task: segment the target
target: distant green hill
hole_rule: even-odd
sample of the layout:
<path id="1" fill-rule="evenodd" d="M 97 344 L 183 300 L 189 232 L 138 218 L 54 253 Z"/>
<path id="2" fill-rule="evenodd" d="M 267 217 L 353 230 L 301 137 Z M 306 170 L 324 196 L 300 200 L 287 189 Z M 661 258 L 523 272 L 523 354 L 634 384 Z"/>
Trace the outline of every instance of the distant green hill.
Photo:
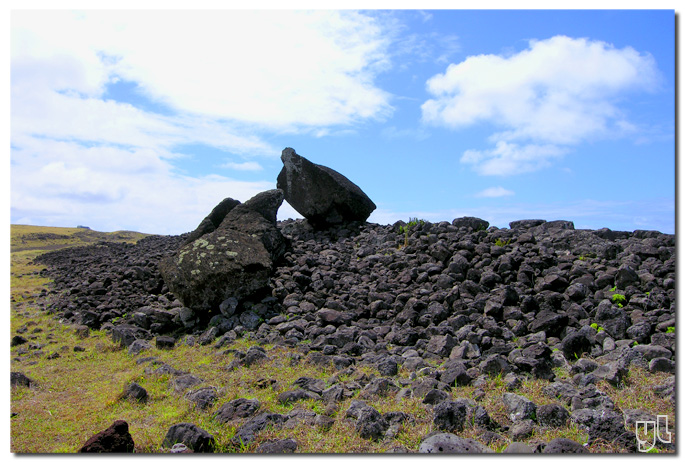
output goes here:
<path id="1" fill-rule="evenodd" d="M 130 231 L 101 232 L 83 228 L 50 227 L 26 225 L 12 225 L 11 227 L 10 248 L 12 253 L 20 251 L 37 250 L 43 250 L 47 251 L 76 246 L 86 245 L 101 241 L 116 242 L 127 242 L 134 243 L 148 234 Z"/>

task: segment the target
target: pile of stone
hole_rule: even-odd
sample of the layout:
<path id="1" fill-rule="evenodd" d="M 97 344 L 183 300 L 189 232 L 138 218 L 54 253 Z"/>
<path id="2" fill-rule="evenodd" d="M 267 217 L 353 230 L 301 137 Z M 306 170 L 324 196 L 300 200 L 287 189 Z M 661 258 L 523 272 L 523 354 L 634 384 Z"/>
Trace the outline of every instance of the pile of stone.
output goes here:
<path id="1" fill-rule="evenodd" d="M 158 268 L 160 260 L 175 251 L 182 243 L 185 236 L 149 236 L 135 244 L 103 242 L 84 247 L 68 248 L 40 255 L 36 261 L 49 267 L 41 271 L 41 275 L 51 278 L 54 282 L 54 289 L 49 293 L 45 293 L 44 302 L 46 309 L 55 313 L 63 319 L 76 325 L 82 325 L 92 329 L 110 328 L 122 321 L 133 321 L 154 334 L 176 330 L 178 326 L 174 321 L 179 315 L 182 305 L 170 294 Z"/>
<path id="2" fill-rule="evenodd" d="M 630 427 L 642 410 L 620 410 L 597 386 L 602 380 L 620 386 L 630 366 L 674 374 L 675 368 L 675 236 L 649 231 L 576 230 L 570 221 L 519 220 L 500 230 L 475 216 L 436 223 L 424 221 L 381 225 L 364 222 L 376 206 L 356 185 L 331 169 L 312 163 L 286 148 L 276 190 L 266 191 L 243 203 L 230 199 L 221 202 L 190 235 L 171 237 L 148 237 L 136 245 L 110 244 L 55 252 L 41 257 L 55 283 L 49 306 L 64 318 L 94 329 L 105 329 L 133 354 L 150 347 L 153 339 L 172 348 L 177 339 L 225 348 L 239 336 L 248 335 L 262 343 L 297 346 L 307 362 L 332 365 L 352 375 L 359 365 L 373 365 L 381 376 L 346 383 L 300 384 L 300 391 L 282 399 L 320 399 L 334 404 L 355 394 L 374 396 L 391 390 L 400 399 L 416 395 L 433 408 L 436 428 L 443 432 L 459 431 L 467 421 L 476 422 L 489 432 L 505 432 L 514 440 L 523 439 L 539 426 L 559 426 L 571 421 L 588 429 L 589 438 L 617 442 L 634 451 Z M 510 422 L 496 423 L 476 401 L 450 402 L 447 391 L 466 384 L 478 387 L 494 376 L 503 376 L 512 394 L 505 398 Z M 363 402 L 350 412 L 360 434 L 371 439 L 386 438 L 400 422 L 412 416 L 383 415 Z M 544 392 L 561 404 L 539 406 L 514 393 L 523 379 L 530 376 L 551 382 Z M 458 441 L 441 433 L 427 437 L 421 447 L 427 452 L 459 448 L 468 453 L 483 450 L 476 442 Z M 562 439 L 534 448 L 511 447 L 511 451 L 564 452 L 583 450 Z M 234 366 L 249 366 L 268 357 L 264 349 L 254 348 L 236 358 Z M 285 198 L 305 219 L 276 222 L 276 212 Z M 265 420 L 281 423 L 288 419 L 265 412 L 242 434 L 247 439 Z M 667 382 L 656 392 L 675 401 L 674 382 Z M 553 370 L 565 367 L 573 380 L 559 380 Z M 410 379 L 397 379 L 398 367 L 413 372 Z M 274 448 L 292 449 L 292 443 L 274 442 Z M 443 365 L 430 368 L 429 360 Z"/>

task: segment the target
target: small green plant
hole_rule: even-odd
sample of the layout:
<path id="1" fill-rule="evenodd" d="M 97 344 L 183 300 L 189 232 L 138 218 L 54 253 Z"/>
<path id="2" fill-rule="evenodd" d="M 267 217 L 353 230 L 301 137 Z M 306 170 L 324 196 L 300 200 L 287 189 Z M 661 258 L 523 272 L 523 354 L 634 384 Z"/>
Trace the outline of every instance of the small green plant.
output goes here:
<path id="1" fill-rule="evenodd" d="M 626 301 L 626 297 L 624 295 L 620 294 L 614 294 L 612 297 L 612 302 L 617 304 L 618 307 L 622 308 L 624 305 Z"/>
<path id="2" fill-rule="evenodd" d="M 597 331 L 599 333 L 604 331 L 604 328 L 596 323 L 593 323 L 589 326 L 591 327 Z"/>
<path id="3" fill-rule="evenodd" d="M 609 289 L 610 292 L 615 292 L 617 288 L 617 286 L 612 287 L 614 288 Z"/>
<path id="4" fill-rule="evenodd" d="M 497 238 L 496 242 L 495 240 L 495 245 L 499 247 L 503 247 L 507 245 L 511 242 L 511 239 L 509 239 L 505 241 L 499 238 Z"/>
<path id="5" fill-rule="evenodd" d="M 673 326 L 669 326 L 668 328 L 667 326 L 666 333 L 675 333 L 675 327 Z"/>
<path id="6" fill-rule="evenodd" d="M 408 246 L 408 238 L 410 229 L 418 225 L 421 225 L 425 223 L 425 220 L 416 218 L 410 218 L 407 224 L 399 227 L 398 232 L 400 234 L 404 234 L 405 239 L 404 242 L 404 247 Z"/>
<path id="7" fill-rule="evenodd" d="M 491 377 L 492 382 L 494 387 L 496 388 L 500 388 L 505 386 L 504 378 L 502 372 L 500 372 L 496 375 Z"/>
<path id="8" fill-rule="evenodd" d="M 402 234 L 406 234 L 413 226 L 424 224 L 425 222 L 424 220 L 416 218 L 410 218 L 408 223 L 406 225 L 402 226 L 399 227 L 399 233 Z"/>

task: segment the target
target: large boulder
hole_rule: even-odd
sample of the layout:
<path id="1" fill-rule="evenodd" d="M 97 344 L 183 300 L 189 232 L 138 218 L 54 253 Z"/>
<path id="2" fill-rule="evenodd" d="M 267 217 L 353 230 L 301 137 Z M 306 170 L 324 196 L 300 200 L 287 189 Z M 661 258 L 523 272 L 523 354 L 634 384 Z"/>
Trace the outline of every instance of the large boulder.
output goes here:
<path id="1" fill-rule="evenodd" d="M 286 241 L 276 226 L 276 213 L 283 200 L 283 191 L 271 190 L 259 194 L 246 202 L 236 206 L 228 212 L 217 229 L 198 238 L 180 248 L 177 253 L 160 261 L 159 270 L 170 291 L 187 307 L 197 313 L 203 313 L 218 308 L 221 302 L 231 297 L 242 300 L 267 288 L 276 262 L 285 252 Z"/>
<path id="2" fill-rule="evenodd" d="M 285 199 L 315 227 L 323 228 L 351 221 L 365 221 L 369 216 L 376 206 L 362 190 L 339 172 L 324 166 L 313 163 L 298 154 L 291 147 L 283 150 L 281 158 L 284 165 L 277 179 L 277 188 L 283 190 Z"/>

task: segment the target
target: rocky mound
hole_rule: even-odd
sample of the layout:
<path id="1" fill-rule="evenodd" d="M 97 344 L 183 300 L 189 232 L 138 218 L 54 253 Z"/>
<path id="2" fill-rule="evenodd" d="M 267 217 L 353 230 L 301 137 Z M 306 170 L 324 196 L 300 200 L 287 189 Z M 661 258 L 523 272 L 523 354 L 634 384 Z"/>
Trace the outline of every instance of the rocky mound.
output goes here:
<path id="1" fill-rule="evenodd" d="M 145 238 L 136 245 L 107 243 L 97 246 L 57 251 L 38 258 L 51 267 L 44 271 L 55 280 L 51 309 L 73 322 L 111 331 L 113 339 L 130 348 L 137 340 L 168 335 L 177 338 L 191 334 L 202 344 L 227 345 L 238 336 L 248 335 L 265 343 L 296 345 L 308 353 L 307 360 L 344 369 L 354 365 L 372 364 L 383 377 L 367 384 L 369 394 L 401 388 L 391 380 L 399 368 L 425 372 L 429 359 L 439 359 L 443 365 L 428 374 L 417 374 L 401 393 L 421 397 L 436 405 L 445 399 L 449 387 L 479 383 L 500 374 L 514 385 L 527 375 L 551 381 L 546 393 L 570 403 L 573 413 L 559 416 L 565 409 L 542 409 L 512 393 L 507 399 L 512 421 L 528 432 L 531 418 L 571 420 L 594 430 L 598 438 L 629 441 L 625 417 L 614 411 L 614 403 L 595 386 L 600 380 L 619 385 L 631 364 L 653 371 L 675 371 L 675 236 L 652 231 L 575 230 L 571 222 L 520 221 L 500 230 L 479 219 L 469 218 L 439 223 L 419 222 L 382 225 L 357 222 L 317 231 L 304 220 L 289 220 L 276 224 L 289 245 L 268 283 L 271 293 L 232 302 L 231 310 L 210 311 L 202 324 L 169 291 L 156 266 L 161 259 L 178 251 L 187 236 Z M 453 423 L 463 413 L 453 401 L 434 409 L 437 426 L 452 431 Z M 317 390 L 324 399 L 343 399 L 352 390 L 338 389 Z M 557 381 L 552 368 L 562 366 L 573 373 L 573 381 Z M 675 401 L 674 386 L 666 384 L 661 391 Z"/>
<path id="2" fill-rule="evenodd" d="M 99 330 L 103 325 L 108 328 L 124 319 L 132 320 L 134 313 L 148 312 L 155 321 L 154 332 L 177 328 L 173 321 L 179 315 L 181 304 L 165 297 L 168 292 L 158 268 L 161 259 L 167 257 L 179 248 L 187 235 L 175 236 L 149 236 L 133 244 L 102 241 L 91 246 L 68 248 L 40 255 L 36 261 L 49 267 L 40 273 L 54 280 L 53 288 L 49 295 L 49 309 L 67 321 Z M 149 328 L 153 326 L 142 321 L 143 317 L 138 315 L 139 322 Z"/>
<path id="3" fill-rule="evenodd" d="M 264 343 L 298 346 L 314 364 L 332 364 L 340 370 L 365 363 L 377 368 L 382 377 L 365 384 L 361 396 L 400 390 L 397 396 L 418 395 L 434 406 L 435 427 L 448 433 L 459 429 L 473 404 L 448 401 L 446 390 L 459 385 L 478 385 L 493 376 L 503 375 L 513 391 L 524 376 L 551 381 L 546 393 L 571 405 L 571 416 L 563 406 L 540 407 L 513 393 L 503 396 L 515 434 L 532 433 L 532 422 L 575 422 L 588 428 L 590 437 L 635 444 L 625 426 L 631 417 L 618 415 L 611 400 L 595 386 L 602 380 L 618 386 L 632 364 L 653 371 L 675 371 L 675 236 L 652 231 L 577 230 L 570 221 L 520 220 L 501 230 L 476 217 L 464 217 L 436 224 L 421 220 L 384 225 L 363 222 L 375 206 L 359 189 L 337 172 L 311 163 L 288 148 L 284 151 L 284 169 L 278 179 L 284 188 L 261 193 L 243 204 L 228 198 L 217 206 L 193 233 L 180 236 L 151 236 L 134 245 L 105 242 L 90 247 L 66 249 L 41 256 L 38 260 L 50 267 L 44 272 L 56 282 L 50 296 L 50 309 L 71 322 L 111 332 L 113 340 L 133 350 L 156 336 L 158 345 L 173 345 L 176 339 L 189 335 L 202 345 L 213 343 L 218 349 L 244 334 Z M 395 416 L 381 416 L 374 408 L 354 410 L 360 433 L 377 439 L 395 425 Z M 325 390 L 304 384 L 298 399 L 315 396 L 336 402 L 354 392 L 339 384 Z M 276 212 L 284 197 L 294 206 L 309 203 L 305 220 L 276 221 Z M 457 447 L 480 452 L 480 446 L 439 437 L 424 453 Z M 266 355 L 259 347 L 236 361 L 246 365 Z M 295 184 L 306 192 L 323 188 L 333 192 L 301 198 L 292 191 Z M 409 383 L 395 383 L 398 367 L 416 372 Z M 548 451 L 575 452 L 567 441 L 553 441 Z M 554 368 L 563 367 L 573 375 L 573 381 L 559 381 Z M 666 383 L 659 392 L 675 400 L 673 383 Z M 481 411 L 484 428 L 497 428 Z M 442 365 L 437 369 L 427 367 L 430 359 Z"/>
<path id="4" fill-rule="evenodd" d="M 271 293 L 260 299 L 244 299 L 229 317 L 216 310 L 207 325 L 194 325 L 192 332 L 212 330 L 217 337 L 235 329 L 254 331 L 254 336 L 273 342 L 296 343 L 310 339 L 312 349 L 346 354 L 382 350 L 389 346 L 411 347 L 422 357 L 438 356 L 498 364 L 505 370 L 534 370 L 519 357 L 529 343 L 543 343 L 550 349 L 556 348 L 569 360 L 586 353 L 595 358 L 628 348 L 651 361 L 658 358 L 675 359 L 675 236 L 651 231 L 626 232 L 574 230 L 569 222 L 517 222 L 509 229 L 476 230 L 447 223 L 419 223 L 400 234 L 401 223 L 386 226 L 356 223 L 317 232 L 302 220 L 279 222 L 278 227 L 290 245 L 269 283 Z M 52 268 L 46 271 L 55 281 L 52 309 L 63 317 L 92 328 L 110 328 L 125 321 L 156 333 L 187 333 L 184 314 L 191 316 L 166 286 L 157 267 L 160 259 L 176 252 L 185 237 L 147 237 L 135 245 L 110 243 L 49 253 L 38 259 Z"/>

